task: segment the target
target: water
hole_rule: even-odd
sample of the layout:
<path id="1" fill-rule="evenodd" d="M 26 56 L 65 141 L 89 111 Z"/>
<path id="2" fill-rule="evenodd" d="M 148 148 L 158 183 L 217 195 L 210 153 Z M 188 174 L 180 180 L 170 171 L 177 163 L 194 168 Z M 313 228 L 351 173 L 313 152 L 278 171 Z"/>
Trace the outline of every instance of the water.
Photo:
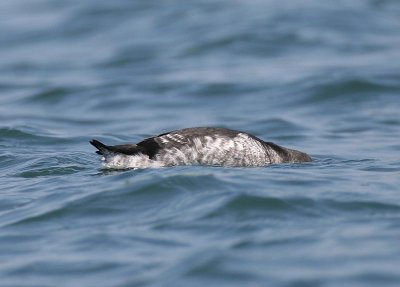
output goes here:
<path id="1" fill-rule="evenodd" d="M 1 1 L 0 13 L 0 286 L 335 286 L 398 286 L 400 281 L 400 152 L 400 2 L 391 0 L 351 1 L 174 1 L 65 1 L 35 0 L 31 1 Z M 101 170 L 99 159 L 88 142 L 92 137 L 111 144 L 137 141 L 154 134 L 190 126 L 219 126 L 242 130 L 278 144 L 308 152 L 315 160 L 309 164 L 286 164 L 257 168 L 176 167 L 160 169 L 116 171 Z"/>

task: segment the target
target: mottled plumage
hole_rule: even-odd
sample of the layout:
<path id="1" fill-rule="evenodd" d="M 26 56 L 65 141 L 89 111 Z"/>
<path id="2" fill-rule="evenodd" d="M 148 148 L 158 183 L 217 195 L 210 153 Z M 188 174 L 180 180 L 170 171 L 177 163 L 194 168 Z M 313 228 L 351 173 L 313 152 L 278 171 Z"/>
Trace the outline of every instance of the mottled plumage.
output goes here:
<path id="1" fill-rule="evenodd" d="M 248 133 L 222 128 L 197 127 L 173 131 L 148 138 L 136 144 L 129 144 L 110 146 L 105 145 L 95 139 L 89 142 L 99 150 L 96 152 L 104 156 L 104 167 L 117 169 L 124 168 L 137 168 L 158 167 L 182 165 L 201 165 L 220 166 L 243 167 L 254 167 L 277 163 L 291 163 L 308 162 L 312 159 L 305 153 L 295 150 L 285 148 L 270 142 L 266 142 Z"/>

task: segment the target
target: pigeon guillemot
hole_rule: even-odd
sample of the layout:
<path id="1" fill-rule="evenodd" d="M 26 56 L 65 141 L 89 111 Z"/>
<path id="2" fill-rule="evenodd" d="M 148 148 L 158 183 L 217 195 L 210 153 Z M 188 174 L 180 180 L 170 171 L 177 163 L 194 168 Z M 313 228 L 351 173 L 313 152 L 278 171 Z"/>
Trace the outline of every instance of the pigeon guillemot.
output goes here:
<path id="1" fill-rule="evenodd" d="M 104 165 L 107 168 L 119 169 L 136 168 L 161 167 L 183 165 L 201 165 L 218 166 L 241 167 L 254 167 L 277 163 L 293 163 L 308 162 L 312 161 L 311 157 L 305 153 L 296 150 L 285 148 L 270 142 L 266 142 L 248 133 L 222 128 L 198 127 L 196 128 L 188 128 L 169 132 L 145 139 L 137 144 L 128 144 L 109 146 L 93 139 L 90 143 L 98 149 L 97 153 L 103 155 Z"/>

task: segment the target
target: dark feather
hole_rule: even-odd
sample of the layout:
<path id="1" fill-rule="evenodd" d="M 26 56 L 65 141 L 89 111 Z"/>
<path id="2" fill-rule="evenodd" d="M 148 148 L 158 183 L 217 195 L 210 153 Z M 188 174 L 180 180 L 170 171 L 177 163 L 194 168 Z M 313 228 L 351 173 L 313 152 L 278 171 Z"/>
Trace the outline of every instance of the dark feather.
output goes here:
<path id="1" fill-rule="evenodd" d="M 289 161 L 290 157 L 288 152 L 287 149 L 284 148 L 278 145 L 271 142 L 267 142 L 263 141 L 264 145 L 273 149 L 281 158 L 285 161 Z"/>
<path id="2" fill-rule="evenodd" d="M 98 149 L 99 150 L 95 152 L 98 154 L 103 155 L 103 151 L 109 150 L 108 149 L 108 147 L 102 143 L 94 139 L 93 138 L 90 142 L 94 147 Z"/>
<path id="3" fill-rule="evenodd" d="M 145 149 L 144 148 L 134 144 L 129 144 L 110 146 L 106 145 L 94 139 L 93 140 L 89 142 L 95 147 L 99 150 L 95 152 L 98 154 L 102 155 L 106 152 L 110 152 L 119 153 L 127 155 L 134 155 L 138 153 L 146 153 Z"/>
<path id="4" fill-rule="evenodd" d="M 135 144 L 123 144 L 125 145 L 121 145 L 109 146 L 109 150 L 116 153 L 119 153 L 127 155 L 134 155 L 140 153 L 146 153 L 145 149 Z"/>
<path id="5" fill-rule="evenodd" d="M 161 145 L 155 141 L 156 137 L 152 137 L 144 140 L 138 143 L 137 146 L 143 149 L 144 151 L 143 153 L 148 155 L 150 159 L 153 159 L 154 157 L 158 152 L 161 148 Z"/>

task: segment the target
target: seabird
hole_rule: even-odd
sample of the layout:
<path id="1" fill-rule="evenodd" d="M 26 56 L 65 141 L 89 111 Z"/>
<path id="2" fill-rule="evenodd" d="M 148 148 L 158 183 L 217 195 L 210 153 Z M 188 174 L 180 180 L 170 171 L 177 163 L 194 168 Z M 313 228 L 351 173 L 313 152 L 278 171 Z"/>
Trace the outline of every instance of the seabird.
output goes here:
<path id="1" fill-rule="evenodd" d="M 200 165 L 217 166 L 240 167 L 255 167 L 278 163 L 295 163 L 308 162 L 312 161 L 311 157 L 305 153 L 295 150 L 282 147 L 271 142 L 266 142 L 248 133 L 224 128 L 200 127 L 188 128 L 165 133 L 145 139 L 137 144 L 127 144 L 110 146 L 93 139 L 90 143 L 98 149 L 97 153 L 103 156 L 103 163 L 106 168 L 118 169 L 137 168 L 162 167 L 182 165 Z"/>

